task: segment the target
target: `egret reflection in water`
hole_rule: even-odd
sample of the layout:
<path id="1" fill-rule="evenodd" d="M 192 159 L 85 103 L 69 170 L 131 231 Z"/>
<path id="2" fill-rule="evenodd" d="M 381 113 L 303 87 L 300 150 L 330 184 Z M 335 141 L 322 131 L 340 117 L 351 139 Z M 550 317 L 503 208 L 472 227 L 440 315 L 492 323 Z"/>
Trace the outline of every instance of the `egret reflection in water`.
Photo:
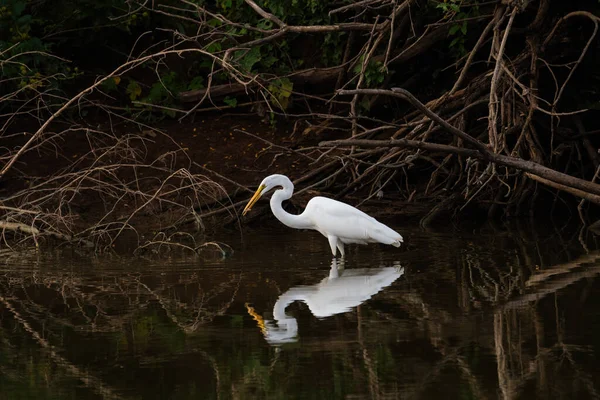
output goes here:
<path id="1" fill-rule="evenodd" d="M 349 311 L 353 308 L 358 306 L 398 279 L 404 272 L 404 268 L 398 264 L 392 267 L 344 269 L 343 261 L 339 261 L 333 258 L 329 274 L 330 275 L 315 285 L 294 287 L 280 295 L 273 309 L 273 320 L 265 320 L 256 313 L 252 307 L 247 306 L 249 312 L 257 322 L 267 342 L 274 345 L 293 342 L 297 341 L 298 324 L 296 319 L 286 314 L 285 310 L 292 302 L 301 301 L 307 305 L 313 315 L 318 318 L 324 318 Z"/>

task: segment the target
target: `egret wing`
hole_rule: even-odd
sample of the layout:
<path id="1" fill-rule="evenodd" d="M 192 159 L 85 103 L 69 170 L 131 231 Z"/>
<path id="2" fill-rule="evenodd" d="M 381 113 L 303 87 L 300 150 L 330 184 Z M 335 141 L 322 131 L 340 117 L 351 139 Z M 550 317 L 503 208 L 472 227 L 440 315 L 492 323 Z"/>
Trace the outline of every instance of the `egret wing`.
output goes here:
<path id="1" fill-rule="evenodd" d="M 323 197 L 314 197 L 308 204 L 305 211 L 307 215 L 313 222 L 317 230 L 326 236 L 332 235 L 337 237 L 346 243 L 358 243 L 379 242 L 389 244 L 402 241 L 402 237 L 395 231 L 358 209 L 342 202 Z"/>

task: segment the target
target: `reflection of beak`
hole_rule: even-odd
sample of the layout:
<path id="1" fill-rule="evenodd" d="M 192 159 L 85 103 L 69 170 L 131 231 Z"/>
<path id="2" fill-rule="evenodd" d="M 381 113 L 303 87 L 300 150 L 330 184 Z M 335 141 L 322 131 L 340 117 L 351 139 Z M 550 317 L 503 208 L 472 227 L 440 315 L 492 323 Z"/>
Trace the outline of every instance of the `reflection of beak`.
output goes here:
<path id="1" fill-rule="evenodd" d="M 266 187 L 265 185 L 261 185 L 257 190 L 244 209 L 242 213 L 243 217 L 247 212 L 251 210 L 252 207 L 261 196 L 263 192 Z"/>
<path id="2" fill-rule="evenodd" d="M 247 303 L 245 303 L 245 306 L 249 315 L 251 315 L 256 322 L 257 322 L 258 326 L 263 334 L 263 335 L 267 335 L 267 330 L 266 325 L 264 320 L 261 316 L 257 314 L 254 308 L 252 307 Z"/>

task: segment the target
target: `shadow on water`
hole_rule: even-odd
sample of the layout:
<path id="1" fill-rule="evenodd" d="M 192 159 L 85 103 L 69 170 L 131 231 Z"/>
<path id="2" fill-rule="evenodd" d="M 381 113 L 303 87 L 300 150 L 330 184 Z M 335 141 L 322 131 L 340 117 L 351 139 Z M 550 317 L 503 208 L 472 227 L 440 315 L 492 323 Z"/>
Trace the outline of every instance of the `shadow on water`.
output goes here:
<path id="1" fill-rule="evenodd" d="M 229 259 L 210 261 L 179 255 L 161 259 L 90 257 L 64 251 L 5 258 L 0 265 L 0 399 L 339 399 L 433 399 L 437 398 L 510 399 L 599 398 L 600 373 L 600 256 L 591 240 L 584 241 L 577 232 L 519 227 L 507 231 L 486 227 L 473 232 L 405 230 L 406 246 L 399 250 L 382 246 L 352 248 L 346 262 L 331 261 L 328 245 L 319 234 L 275 228 L 246 234 L 243 243 L 231 243 L 237 251 Z"/>

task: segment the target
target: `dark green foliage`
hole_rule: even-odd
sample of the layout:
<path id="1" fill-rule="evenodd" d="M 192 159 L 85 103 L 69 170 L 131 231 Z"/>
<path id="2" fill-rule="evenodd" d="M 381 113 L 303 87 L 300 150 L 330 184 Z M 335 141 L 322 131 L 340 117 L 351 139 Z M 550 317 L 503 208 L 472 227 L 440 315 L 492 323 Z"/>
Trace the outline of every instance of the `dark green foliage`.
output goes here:
<path id="1" fill-rule="evenodd" d="M 467 51 L 465 47 L 465 41 L 467 34 L 468 27 L 467 18 L 479 16 L 479 5 L 477 1 L 466 4 L 466 6 L 462 0 L 446 0 L 443 2 L 439 2 L 436 6 L 436 8 L 442 11 L 445 19 L 453 22 L 449 30 L 449 35 L 453 37 L 453 38 L 449 45 L 455 56 L 459 58 L 465 55 Z"/>
<path id="2" fill-rule="evenodd" d="M 130 37 L 137 28 L 144 28 L 149 18 L 149 12 L 144 12 L 127 14 L 127 2 L 120 0 L 98 1 L 50 1 L 34 2 L 22 0 L 0 0 L 0 65 L 2 69 L 2 81 L 3 91 L 7 93 L 14 92 L 22 99 L 37 96 L 41 91 L 58 90 L 63 91 L 68 88 L 68 83 L 81 76 L 90 66 L 102 62 L 98 57 L 104 53 L 98 49 L 107 46 L 119 51 L 124 50 L 129 46 L 128 41 L 114 41 L 115 36 Z"/>

